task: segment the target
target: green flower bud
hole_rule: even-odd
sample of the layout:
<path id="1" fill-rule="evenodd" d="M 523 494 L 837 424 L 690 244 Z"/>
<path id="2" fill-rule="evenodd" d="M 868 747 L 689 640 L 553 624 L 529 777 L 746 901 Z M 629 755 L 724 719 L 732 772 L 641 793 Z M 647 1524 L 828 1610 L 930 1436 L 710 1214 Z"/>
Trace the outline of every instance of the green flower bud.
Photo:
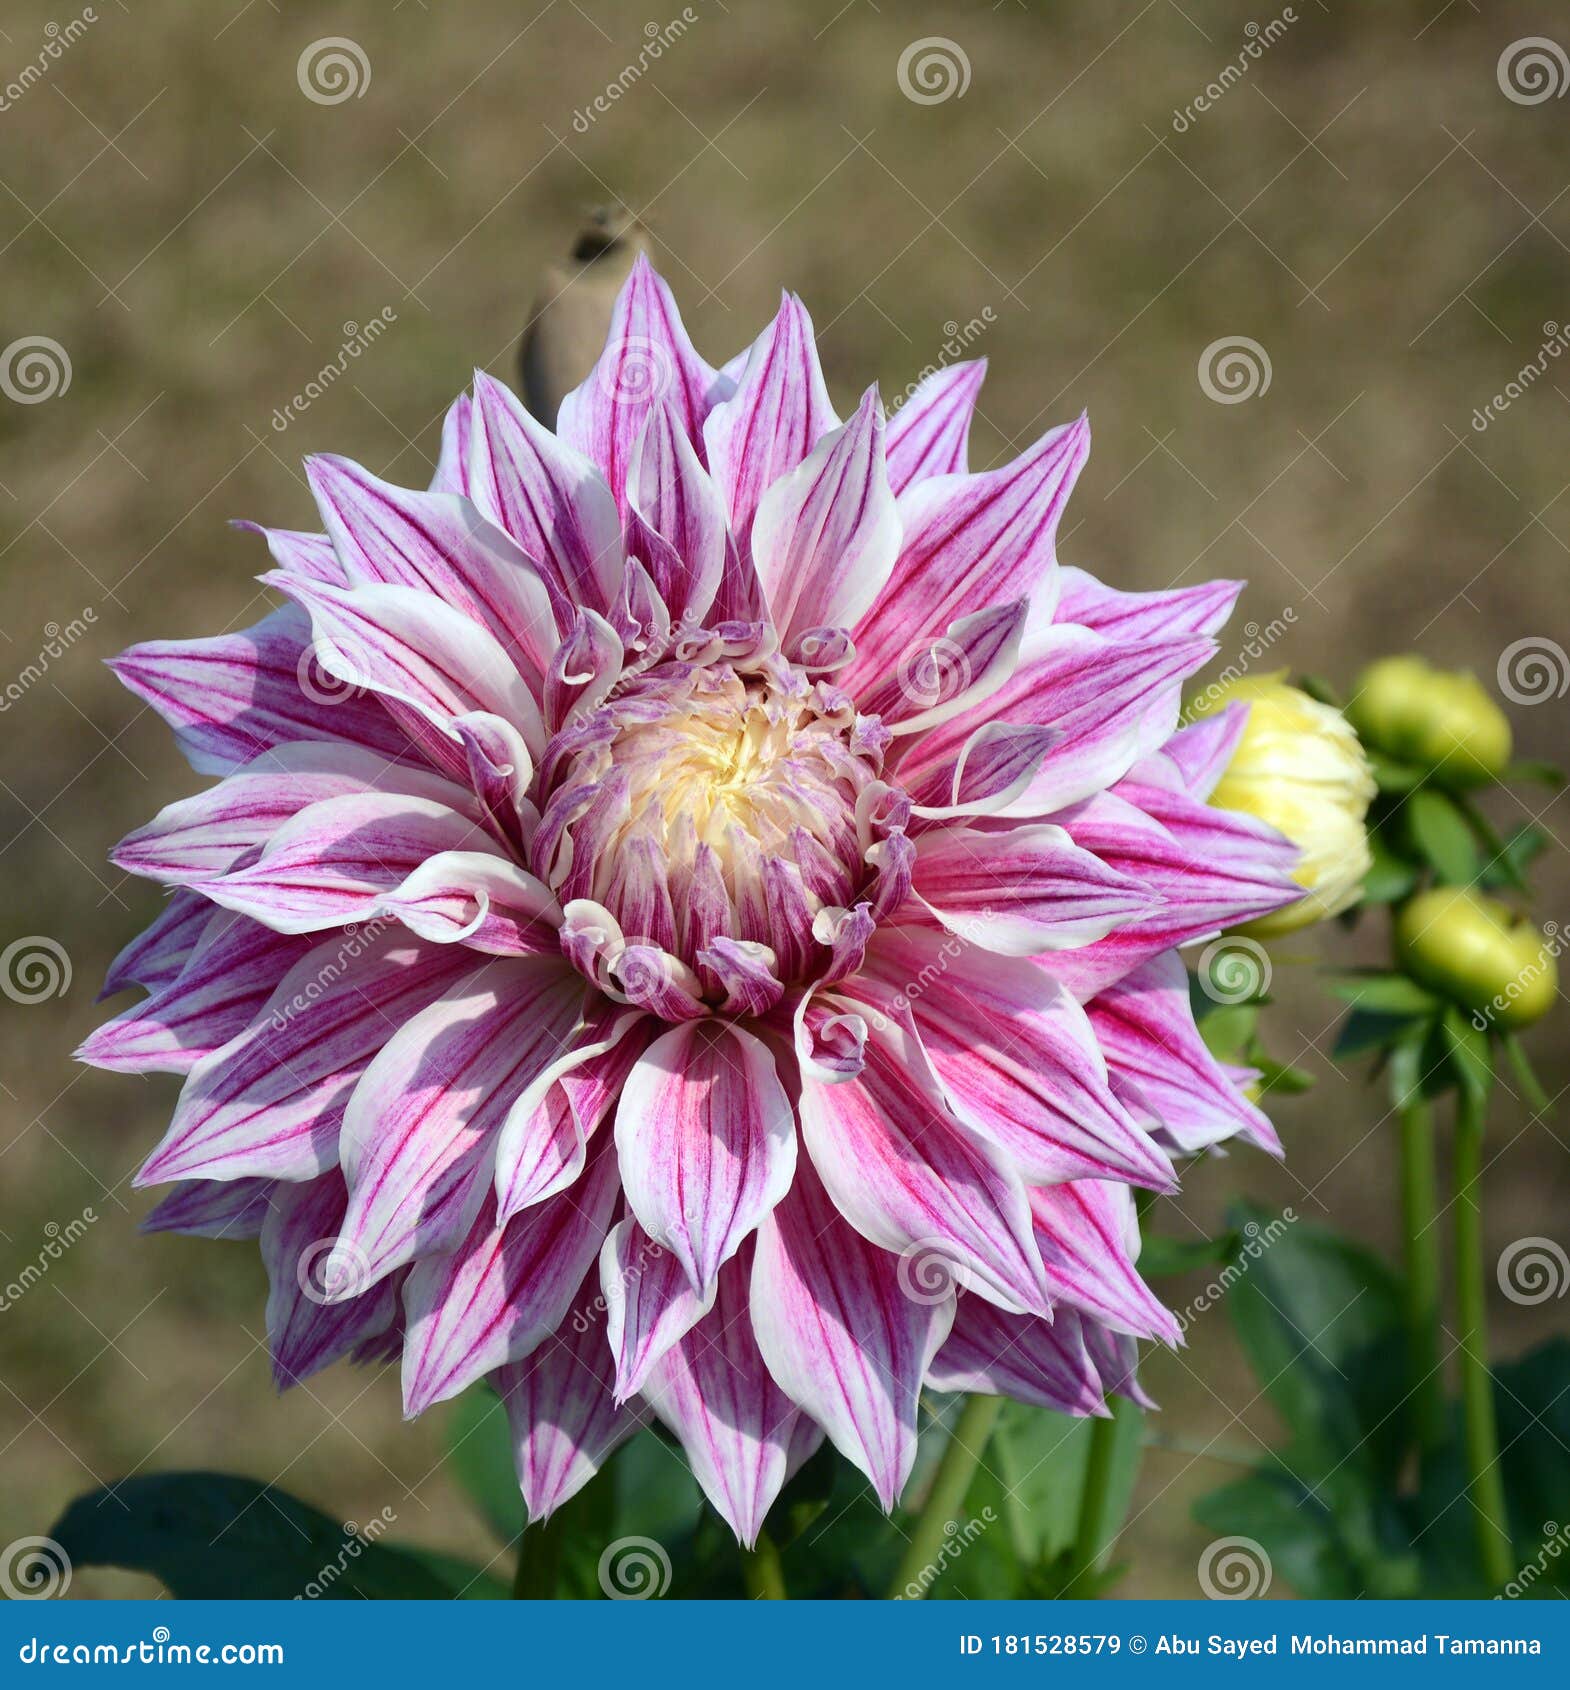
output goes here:
<path id="1" fill-rule="evenodd" d="M 1461 887 L 1437 887 L 1415 895 L 1398 913 L 1395 923 L 1395 948 L 1398 961 L 1420 982 L 1471 1011 L 1477 1025 L 1495 1024 L 1518 1029 L 1539 1020 L 1553 1005 L 1557 996 L 1557 930 L 1543 932 L 1503 904 Z"/>
<path id="2" fill-rule="evenodd" d="M 1509 763 L 1512 746 L 1511 728 L 1505 713 L 1471 673 L 1436 669 L 1417 656 L 1383 658 L 1368 667 L 1361 676 L 1347 714 L 1366 743 L 1396 759 L 1431 772 L 1438 783 L 1460 788 L 1498 779 Z"/>
<path id="3" fill-rule="evenodd" d="M 1237 680 L 1206 691 L 1203 714 L 1237 701 L 1249 704 L 1249 719 L 1235 754 L 1210 799 L 1218 807 L 1247 813 L 1273 826 L 1296 845 L 1302 854 L 1293 875 L 1308 893 L 1298 902 L 1249 924 L 1243 931 L 1266 938 L 1294 931 L 1342 911 L 1355 901 L 1371 860 L 1364 819 L 1376 789 L 1360 744 L 1343 715 L 1274 675 Z"/>

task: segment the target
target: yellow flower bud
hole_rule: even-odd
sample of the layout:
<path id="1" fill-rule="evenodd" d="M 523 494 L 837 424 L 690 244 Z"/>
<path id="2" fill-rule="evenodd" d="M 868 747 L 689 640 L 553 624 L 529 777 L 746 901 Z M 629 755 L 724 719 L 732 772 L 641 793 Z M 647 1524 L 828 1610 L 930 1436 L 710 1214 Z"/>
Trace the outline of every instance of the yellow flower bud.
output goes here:
<path id="1" fill-rule="evenodd" d="M 1249 719 L 1238 746 L 1210 801 L 1219 807 L 1247 813 L 1273 826 L 1303 853 L 1293 875 L 1308 894 L 1298 902 L 1249 924 L 1243 931 L 1266 938 L 1294 931 L 1340 912 L 1354 902 L 1371 861 L 1364 819 L 1376 787 L 1357 737 L 1342 713 L 1289 685 L 1278 674 L 1223 683 L 1206 691 L 1200 713 L 1210 713 L 1236 701 L 1249 704 Z"/>
<path id="2" fill-rule="evenodd" d="M 1415 655 L 1384 658 L 1369 666 L 1360 677 L 1347 713 L 1366 743 L 1396 759 L 1429 771 L 1442 786 L 1467 787 L 1498 778 L 1509 764 L 1512 747 L 1511 725 L 1501 708 L 1471 673 L 1437 669 Z"/>
<path id="3" fill-rule="evenodd" d="M 1505 905 L 1462 887 L 1436 887 L 1418 894 L 1400 910 L 1394 926 L 1397 959 L 1419 981 L 1470 1010 L 1478 1024 L 1491 1022 L 1506 1028 L 1522 1028 L 1539 1019 L 1553 1006 L 1557 995 L 1557 932 L 1550 938 Z"/>

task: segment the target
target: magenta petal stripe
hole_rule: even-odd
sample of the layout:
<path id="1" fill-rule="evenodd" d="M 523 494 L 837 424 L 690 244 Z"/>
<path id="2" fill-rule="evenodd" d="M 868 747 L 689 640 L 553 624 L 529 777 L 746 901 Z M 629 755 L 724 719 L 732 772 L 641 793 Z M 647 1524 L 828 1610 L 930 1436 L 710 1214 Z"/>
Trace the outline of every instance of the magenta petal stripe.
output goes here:
<path id="1" fill-rule="evenodd" d="M 845 1224 L 810 1169 L 802 1168 L 791 1191 L 759 1229 L 751 1288 L 751 1317 L 759 1348 L 776 1383 L 868 1477 L 885 1509 L 892 1509 L 903 1488 L 916 1455 L 917 1407 L 924 1377 L 954 1318 L 954 1292 L 933 1287 L 920 1265 L 871 1246 Z"/>
<path id="2" fill-rule="evenodd" d="M 447 411 L 430 488 L 402 488 L 337 454 L 309 461 L 324 533 L 257 525 L 283 606 L 239 633 L 132 647 L 114 666 L 212 784 L 129 833 L 113 861 L 176 891 L 112 964 L 106 992 L 139 984 L 147 995 L 87 1037 L 79 1057 L 118 1072 L 184 1075 L 172 1120 L 136 1180 L 172 1183 L 148 1229 L 257 1240 L 270 1276 L 267 1322 L 280 1384 L 332 1362 L 397 1363 L 410 1416 L 487 1379 L 505 1401 L 527 1517 L 545 1520 L 652 1414 L 674 1433 L 714 1509 L 750 1544 L 785 1482 L 827 1436 L 892 1509 L 909 1486 L 923 1388 L 1001 1392 L 1075 1416 L 1103 1413 L 1107 1391 L 1140 1401 L 1139 1344 L 1176 1341 L 1179 1325 L 1140 1278 L 1133 1191 L 1175 1189 L 1175 1160 L 1239 1138 L 1278 1154 L 1273 1128 L 1197 1036 L 1177 950 L 1297 897 L 1294 848 L 1265 826 L 1207 803 L 1239 740 L 1241 709 L 1180 726 L 1182 688 L 1213 655 L 1240 584 L 1200 581 L 1144 593 L 1057 563 L 1057 532 L 1090 443 L 1084 418 L 1053 428 L 1002 468 L 969 470 L 981 363 L 930 370 L 887 412 L 872 388 L 844 416 L 828 392 L 808 310 L 791 294 L 745 350 L 716 369 L 693 346 L 670 288 L 641 257 L 618 295 L 602 353 L 551 427 L 484 370 Z"/>

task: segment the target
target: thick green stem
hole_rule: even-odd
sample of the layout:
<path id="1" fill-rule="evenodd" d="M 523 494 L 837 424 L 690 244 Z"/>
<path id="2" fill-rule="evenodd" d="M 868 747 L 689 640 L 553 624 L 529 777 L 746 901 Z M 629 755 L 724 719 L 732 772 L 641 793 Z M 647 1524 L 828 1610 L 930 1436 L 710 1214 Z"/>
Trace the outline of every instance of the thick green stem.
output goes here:
<path id="1" fill-rule="evenodd" d="M 1513 1560 L 1499 1458 L 1492 1378 L 1489 1370 L 1486 1328 L 1486 1284 L 1480 1187 L 1484 1145 L 1485 1099 L 1464 1085 L 1458 1093 L 1455 1164 L 1455 1239 L 1458 1311 L 1461 1330 L 1462 1396 L 1470 1499 L 1481 1563 L 1488 1583 L 1497 1589 L 1512 1576 Z"/>
<path id="2" fill-rule="evenodd" d="M 1391 1078 L 1397 1101 L 1400 1129 L 1401 1190 L 1405 1277 L 1405 1316 L 1412 1438 L 1424 1460 L 1444 1442 L 1447 1421 L 1440 1356 L 1441 1239 L 1437 1220 L 1437 1182 L 1432 1111 L 1420 1087 L 1420 1055 L 1416 1044 L 1398 1046 L 1391 1058 Z"/>
<path id="3" fill-rule="evenodd" d="M 889 1590 L 890 1599 L 923 1598 L 936 1575 L 938 1553 L 947 1536 L 946 1527 L 957 1521 L 1002 1403 L 1002 1398 L 976 1395 L 967 1400 L 942 1457 L 923 1508 L 915 1520 L 907 1547 Z"/>
<path id="4" fill-rule="evenodd" d="M 559 1533 L 549 1521 L 527 1526 L 519 1542 L 511 1594 L 514 1599 L 547 1599 L 555 1596 L 559 1564 Z"/>
<path id="5" fill-rule="evenodd" d="M 755 1547 L 751 1550 L 743 1553 L 742 1567 L 743 1579 L 748 1596 L 753 1599 L 785 1600 L 788 1596 L 782 1564 L 778 1549 L 766 1531 L 760 1531 Z"/>

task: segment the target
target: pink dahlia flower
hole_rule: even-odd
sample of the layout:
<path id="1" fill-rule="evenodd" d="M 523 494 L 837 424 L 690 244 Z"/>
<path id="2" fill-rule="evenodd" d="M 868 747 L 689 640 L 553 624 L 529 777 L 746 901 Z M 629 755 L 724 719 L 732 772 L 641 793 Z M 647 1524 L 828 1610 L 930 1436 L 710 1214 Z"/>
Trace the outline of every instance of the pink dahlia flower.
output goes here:
<path id="1" fill-rule="evenodd" d="M 138 1179 L 173 1183 L 150 1228 L 261 1240 L 275 1376 L 286 1385 L 342 1356 L 398 1358 L 411 1416 L 487 1377 L 507 1403 L 529 1517 L 547 1516 L 651 1413 L 680 1440 L 712 1504 L 750 1544 L 788 1473 L 827 1435 L 891 1508 L 911 1471 L 922 1386 L 1004 1394 L 1081 1415 L 1135 1384 L 1134 1339 L 1175 1340 L 1177 1326 L 1136 1274 L 1132 1188 L 1171 1189 L 1174 1156 L 1239 1133 L 1274 1151 L 1273 1132 L 1197 1038 L 1176 947 L 1293 899 L 1292 848 L 1258 822 L 1205 804 L 1243 724 L 1240 710 L 1177 731 L 1180 685 L 1211 656 L 1235 583 L 1126 594 L 1056 562 L 1054 529 L 1089 448 L 1084 420 L 1053 429 L 1005 468 L 970 474 L 965 445 L 982 366 L 941 369 L 887 420 L 874 390 L 842 422 L 824 386 L 807 311 L 792 297 L 747 352 L 716 370 L 695 353 L 666 284 L 641 260 L 619 299 L 604 355 L 548 431 L 487 375 L 450 410 L 433 487 L 406 491 L 337 456 L 308 463 L 324 534 L 264 530 L 283 606 L 242 634 L 132 648 L 115 668 L 170 724 L 195 770 L 219 779 L 128 837 L 114 860 L 175 889 L 162 916 L 115 961 L 108 988 L 139 982 L 151 994 L 87 1040 L 89 1062 L 186 1075 L 172 1124 Z"/>

